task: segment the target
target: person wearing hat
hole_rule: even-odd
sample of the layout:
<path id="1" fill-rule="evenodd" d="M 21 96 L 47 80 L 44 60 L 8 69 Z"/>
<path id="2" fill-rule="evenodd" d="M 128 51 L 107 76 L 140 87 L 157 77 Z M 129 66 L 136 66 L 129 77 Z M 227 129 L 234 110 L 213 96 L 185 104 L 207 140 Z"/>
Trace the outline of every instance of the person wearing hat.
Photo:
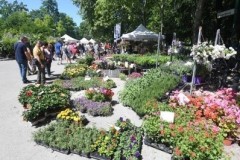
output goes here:
<path id="1" fill-rule="evenodd" d="M 40 84 L 45 84 L 45 59 L 43 51 L 44 48 L 41 48 L 45 46 L 43 46 L 41 41 L 37 41 L 37 42 L 33 50 L 33 54 L 34 58 L 38 61 L 37 62 L 36 64 L 38 69 L 37 82 L 35 83 Z"/>

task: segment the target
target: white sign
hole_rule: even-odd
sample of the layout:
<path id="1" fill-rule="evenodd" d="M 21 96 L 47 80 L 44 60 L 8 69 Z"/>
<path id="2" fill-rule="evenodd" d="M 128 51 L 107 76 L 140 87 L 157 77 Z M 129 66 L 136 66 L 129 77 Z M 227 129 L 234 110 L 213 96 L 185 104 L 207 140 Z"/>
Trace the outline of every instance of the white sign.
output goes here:
<path id="1" fill-rule="evenodd" d="M 109 80 L 109 77 L 107 76 L 103 78 L 103 81 L 105 81 Z"/>
<path id="2" fill-rule="evenodd" d="M 85 77 L 85 81 L 90 80 L 91 80 L 91 77 L 87 76 Z"/>
<path id="3" fill-rule="evenodd" d="M 121 32 L 121 23 L 120 23 L 116 24 L 116 26 L 114 28 L 114 39 L 116 39 L 120 38 Z"/>
<path id="4" fill-rule="evenodd" d="M 174 122 L 174 112 L 165 111 L 161 111 L 160 114 L 160 119 L 167 122 L 172 123 Z"/>
<path id="5" fill-rule="evenodd" d="M 235 9 L 229 9 L 231 10 L 222 11 L 224 12 L 217 13 L 217 18 L 220 18 L 232 15 L 235 13 Z"/>

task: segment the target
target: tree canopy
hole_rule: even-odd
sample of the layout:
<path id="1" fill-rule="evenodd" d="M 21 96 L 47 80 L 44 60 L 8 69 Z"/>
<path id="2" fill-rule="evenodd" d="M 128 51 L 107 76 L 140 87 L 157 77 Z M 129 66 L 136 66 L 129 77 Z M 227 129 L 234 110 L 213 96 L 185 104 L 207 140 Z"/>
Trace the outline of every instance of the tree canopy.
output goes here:
<path id="1" fill-rule="evenodd" d="M 163 34 L 168 35 L 172 35 L 174 31 L 181 40 L 195 43 L 199 26 L 203 26 L 204 37 L 211 39 L 214 39 L 216 30 L 220 28 L 226 32 L 226 28 L 232 30 L 233 20 L 229 20 L 234 16 L 231 16 L 226 18 L 230 23 L 226 23 L 222 24 L 220 19 L 217 19 L 217 12 L 219 9 L 215 7 L 220 4 L 220 6 L 232 6 L 229 8 L 225 8 L 225 10 L 234 8 L 235 0 L 219 0 L 214 1 L 198 0 L 183 0 L 179 1 L 175 0 L 104 0 L 72 0 L 75 5 L 78 6 L 83 19 L 82 25 L 79 26 L 82 33 L 84 27 L 86 32 L 81 34 L 91 33 L 96 38 L 100 40 L 113 40 L 113 31 L 114 27 L 117 23 L 121 23 L 122 33 L 126 33 L 135 29 L 141 23 L 151 30 L 157 32 L 157 33 L 161 31 L 161 26 L 163 29 Z"/>

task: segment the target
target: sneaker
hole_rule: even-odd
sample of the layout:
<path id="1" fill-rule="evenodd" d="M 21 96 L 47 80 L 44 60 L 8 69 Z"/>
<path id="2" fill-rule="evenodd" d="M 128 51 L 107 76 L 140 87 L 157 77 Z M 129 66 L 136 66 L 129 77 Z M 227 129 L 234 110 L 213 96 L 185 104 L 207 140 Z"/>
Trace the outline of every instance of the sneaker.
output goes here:
<path id="1" fill-rule="evenodd" d="M 33 83 L 31 81 L 27 80 L 23 82 L 24 84 Z"/>

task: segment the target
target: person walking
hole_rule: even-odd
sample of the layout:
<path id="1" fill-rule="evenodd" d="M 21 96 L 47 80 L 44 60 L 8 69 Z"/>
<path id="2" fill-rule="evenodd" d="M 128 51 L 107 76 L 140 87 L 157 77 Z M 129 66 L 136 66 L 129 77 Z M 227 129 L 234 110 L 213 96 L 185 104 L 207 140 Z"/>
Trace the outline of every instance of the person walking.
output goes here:
<path id="1" fill-rule="evenodd" d="M 37 64 L 38 71 L 37 80 L 36 84 L 45 84 L 45 59 L 43 51 L 43 46 L 41 41 L 37 41 L 37 42 L 33 50 L 33 55 L 34 57 L 37 61 L 36 66 Z"/>
<path id="2" fill-rule="evenodd" d="M 58 63 L 57 61 L 58 66 L 60 64 L 62 64 L 62 54 L 61 49 L 62 51 L 62 45 L 60 41 L 60 40 L 56 42 L 54 46 L 55 50 L 55 52 L 57 59 Z"/>
<path id="3" fill-rule="evenodd" d="M 44 54 L 46 63 L 47 77 L 50 78 L 51 76 L 51 65 L 53 57 L 53 55 L 52 48 L 53 48 L 52 44 L 46 42 L 42 45 L 44 46 Z"/>
<path id="4" fill-rule="evenodd" d="M 62 51 L 63 55 L 66 59 L 67 63 L 70 63 L 71 65 L 71 52 L 67 42 L 65 43 L 64 44 L 62 48 Z"/>
<path id="5" fill-rule="evenodd" d="M 20 41 L 14 44 L 15 57 L 18 64 L 19 65 L 20 73 L 22 80 L 22 82 L 25 84 L 30 83 L 32 82 L 28 80 L 26 76 L 27 72 L 28 60 L 30 61 L 31 60 L 31 56 L 30 56 L 28 51 L 27 50 L 26 43 L 28 42 L 28 38 L 24 36 L 23 35 L 20 39 Z"/>

